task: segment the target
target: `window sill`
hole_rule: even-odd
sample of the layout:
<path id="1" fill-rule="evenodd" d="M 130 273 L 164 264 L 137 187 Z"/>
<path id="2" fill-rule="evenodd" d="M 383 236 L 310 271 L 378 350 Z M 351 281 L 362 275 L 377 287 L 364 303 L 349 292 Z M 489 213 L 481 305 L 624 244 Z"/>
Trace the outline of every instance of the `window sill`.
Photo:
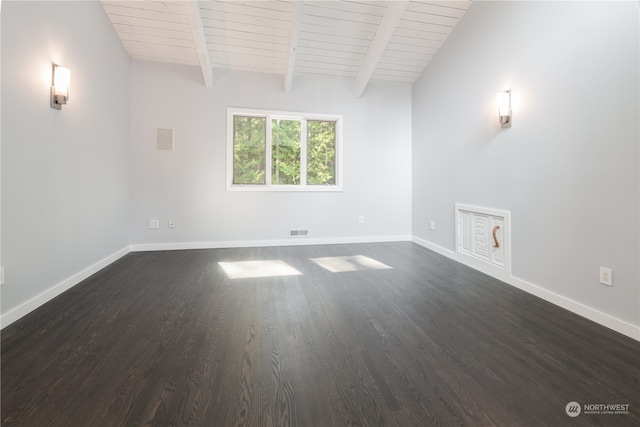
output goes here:
<path id="1" fill-rule="evenodd" d="M 232 185 L 227 187 L 227 191 L 252 192 L 341 192 L 343 191 L 341 186 L 326 186 L 318 185 L 317 186 L 309 185 L 304 186 L 298 185 L 273 185 L 269 186 L 261 185 Z"/>

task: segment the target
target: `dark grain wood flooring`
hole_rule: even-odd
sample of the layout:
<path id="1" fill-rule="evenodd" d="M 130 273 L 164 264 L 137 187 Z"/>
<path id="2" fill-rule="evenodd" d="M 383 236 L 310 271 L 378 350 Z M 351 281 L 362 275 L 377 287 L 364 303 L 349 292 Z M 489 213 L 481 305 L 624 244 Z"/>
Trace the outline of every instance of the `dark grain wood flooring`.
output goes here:
<path id="1" fill-rule="evenodd" d="M 2 331 L 1 386 L 1 418 L 3 426 L 487 426 L 640 425 L 639 343 L 409 242 L 371 244 L 201 250 L 131 253 Z M 300 276 L 228 280 L 218 261 L 283 260 L 301 272 Z M 393 269 L 332 273 L 309 260 L 313 257 L 364 255 L 388 265 Z M 582 404 L 629 404 L 627 414 L 584 414 L 569 418 L 564 409 L 571 400 Z"/>

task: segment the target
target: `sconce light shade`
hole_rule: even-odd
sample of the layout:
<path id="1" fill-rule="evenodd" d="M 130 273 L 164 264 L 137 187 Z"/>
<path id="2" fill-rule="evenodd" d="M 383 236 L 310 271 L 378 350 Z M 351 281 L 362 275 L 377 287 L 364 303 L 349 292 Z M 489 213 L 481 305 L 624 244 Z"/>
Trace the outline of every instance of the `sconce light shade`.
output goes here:
<path id="1" fill-rule="evenodd" d="M 499 120 L 502 128 L 511 127 L 512 123 L 511 97 L 511 91 L 507 90 L 498 94 L 498 110 Z"/>
<path id="2" fill-rule="evenodd" d="M 53 64 L 52 74 L 51 98 L 50 103 L 51 107 L 60 110 L 64 104 L 66 104 L 69 98 L 70 76 L 70 69 Z"/>

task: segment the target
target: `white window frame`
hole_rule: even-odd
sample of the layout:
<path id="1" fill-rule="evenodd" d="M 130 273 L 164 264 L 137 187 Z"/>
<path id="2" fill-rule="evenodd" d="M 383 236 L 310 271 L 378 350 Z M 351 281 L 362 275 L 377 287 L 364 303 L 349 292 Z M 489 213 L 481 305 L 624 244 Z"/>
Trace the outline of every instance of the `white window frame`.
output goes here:
<path id="1" fill-rule="evenodd" d="M 227 191 L 275 191 L 294 192 L 298 191 L 317 192 L 342 192 L 343 165 L 342 142 L 342 125 L 343 115 L 304 113 L 227 107 L 227 132 L 226 187 Z M 265 180 L 265 184 L 233 184 L 234 143 L 233 138 L 234 116 L 257 117 L 266 117 L 266 123 Z M 271 183 L 271 173 L 272 161 L 271 156 L 272 144 L 271 125 L 272 119 L 301 120 L 301 141 L 300 178 L 301 184 L 295 185 L 276 185 Z M 336 167 L 335 185 L 306 185 L 307 171 L 307 124 L 308 120 L 329 121 L 334 121 L 336 125 L 335 159 Z"/>

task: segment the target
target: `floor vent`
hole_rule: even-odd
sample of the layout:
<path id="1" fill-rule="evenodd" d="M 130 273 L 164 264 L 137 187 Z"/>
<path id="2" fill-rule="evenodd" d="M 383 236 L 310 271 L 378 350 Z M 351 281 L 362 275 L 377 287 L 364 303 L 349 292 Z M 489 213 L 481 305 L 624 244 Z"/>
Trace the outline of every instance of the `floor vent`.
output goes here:
<path id="1" fill-rule="evenodd" d="M 461 254 L 467 255 L 481 260 L 510 272 L 510 212 L 492 209 L 456 204 L 456 234 L 457 238 L 456 251 Z"/>
<path id="2" fill-rule="evenodd" d="M 309 230 L 307 229 L 290 229 L 289 232 L 289 237 L 308 237 L 309 233 Z"/>

